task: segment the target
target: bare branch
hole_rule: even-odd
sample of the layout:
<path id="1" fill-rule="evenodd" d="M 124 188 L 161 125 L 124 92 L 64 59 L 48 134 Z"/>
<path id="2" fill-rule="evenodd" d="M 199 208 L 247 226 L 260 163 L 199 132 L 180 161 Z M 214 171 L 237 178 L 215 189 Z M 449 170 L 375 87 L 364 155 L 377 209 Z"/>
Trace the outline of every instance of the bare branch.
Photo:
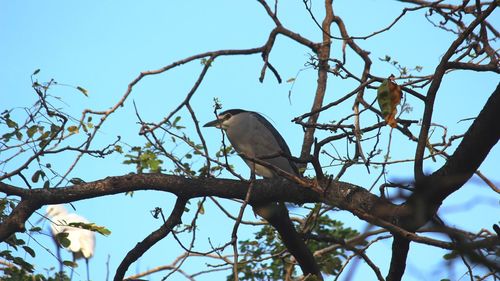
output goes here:
<path id="1" fill-rule="evenodd" d="M 156 243 L 167 236 L 171 232 L 173 228 L 181 222 L 181 217 L 184 211 L 187 201 L 185 198 L 178 197 L 174 207 L 169 217 L 165 223 L 157 230 L 148 235 L 143 241 L 139 243 L 131 250 L 127 254 L 118 267 L 115 274 L 114 279 L 116 281 L 122 281 L 126 272 L 131 264 L 139 258 Z"/>

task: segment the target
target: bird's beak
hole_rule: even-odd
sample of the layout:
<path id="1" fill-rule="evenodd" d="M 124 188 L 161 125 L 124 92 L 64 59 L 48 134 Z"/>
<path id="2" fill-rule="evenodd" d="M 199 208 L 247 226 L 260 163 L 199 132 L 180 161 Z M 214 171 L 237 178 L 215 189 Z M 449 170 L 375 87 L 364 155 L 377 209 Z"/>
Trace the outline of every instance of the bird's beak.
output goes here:
<path id="1" fill-rule="evenodd" d="M 211 121 L 207 123 L 204 125 L 202 126 L 205 127 L 215 127 L 220 128 L 220 127 L 222 120 L 218 119 Z"/>

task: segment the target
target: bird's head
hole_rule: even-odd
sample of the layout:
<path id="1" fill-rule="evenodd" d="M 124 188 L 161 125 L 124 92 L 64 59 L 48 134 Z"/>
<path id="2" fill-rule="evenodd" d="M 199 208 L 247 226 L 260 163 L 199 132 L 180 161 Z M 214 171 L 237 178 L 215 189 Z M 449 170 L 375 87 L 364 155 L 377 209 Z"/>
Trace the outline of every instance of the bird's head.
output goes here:
<path id="1" fill-rule="evenodd" d="M 52 218 L 58 215 L 65 214 L 67 213 L 67 211 L 64 207 L 63 205 L 59 204 L 57 205 L 48 205 L 46 211 L 46 215 L 48 218 Z"/>
<path id="2" fill-rule="evenodd" d="M 241 113 L 247 112 L 249 112 L 241 109 L 232 109 L 222 112 L 217 115 L 217 119 L 209 122 L 204 125 L 203 127 L 212 127 L 221 128 L 225 130 L 229 127 L 230 127 L 232 120 L 233 116 L 237 115 Z"/>

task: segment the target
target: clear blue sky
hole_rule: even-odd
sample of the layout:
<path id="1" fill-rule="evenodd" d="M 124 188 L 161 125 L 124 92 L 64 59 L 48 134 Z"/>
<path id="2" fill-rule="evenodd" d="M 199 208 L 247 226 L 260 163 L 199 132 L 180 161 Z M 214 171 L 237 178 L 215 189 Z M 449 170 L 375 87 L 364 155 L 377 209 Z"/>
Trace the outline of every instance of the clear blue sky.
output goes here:
<path id="1" fill-rule="evenodd" d="M 35 100 L 29 76 L 36 69 L 41 69 L 38 79 L 42 82 L 53 78 L 60 83 L 83 87 L 90 93 L 88 98 L 70 87 L 54 87 L 52 94 L 61 97 L 64 103 L 56 104 L 78 118 L 85 107 L 103 111 L 115 104 L 124 93 L 128 84 L 142 71 L 156 69 L 188 56 L 210 50 L 248 48 L 263 45 L 273 25 L 260 5 L 254 1 L 40 1 L 0 1 L 0 110 L 31 105 Z M 263 84 L 258 81 L 262 64 L 259 54 L 255 56 L 220 58 L 214 63 L 192 102 L 201 123 L 213 119 L 212 106 L 214 97 L 219 97 L 225 109 L 243 108 L 260 112 L 270 118 L 289 144 L 293 154 L 299 155 L 303 129 L 288 121 L 310 109 L 315 88 L 316 72 L 310 69 L 301 72 L 297 79 L 289 102 L 288 95 L 291 83 L 278 84 L 269 71 Z M 113 231 L 109 237 L 97 236 L 96 254 L 91 263 L 92 280 L 104 280 L 109 255 L 110 279 L 121 259 L 135 244 L 160 225 L 160 221 L 152 218 L 148 211 L 159 205 L 167 212 L 173 204 L 174 196 L 156 192 L 136 192 L 132 198 L 122 195 L 109 196 L 74 203 L 78 213 Z M 173 71 L 144 79 L 137 85 L 128 101 L 105 125 L 98 136 L 96 147 L 113 141 L 118 134 L 127 145 L 141 145 L 145 142 L 137 135 L 139 129 L 132 105 L 134 100 L 145 121 L 159 121 L 183 100 L 202 68 L 198 61 Z M 397 24 L 391 31 L 359 44 L 371 52 L 374 74 L 385 77 L 397 71 L 377 59 L 388 54 L 407 67 L 424 66 L 423 74 L 431 74 L 453 37 L 442 31 L 434 29 L 418 11 L 409 14 L 405 21 Z M 460 72 L 449 75 L 444 81 L 437 99 L 433 122 L 448 125 L 449 135 L 462 133 L 470 122 L 456 122 L 476 115 L 499 80 L 499 76 Z M 444 202 L 441 212 L 448 223 L 476 232 L 497 222 L 500 212 L 492 191 L 476 179 Z M 402 4 L 394 1 L 370 0 L 354 6 L 352 1 L 340 0 L 334 2 L 334 9 L 345 21 L 351 35 L 365 35 L 383 27 L 399 14 Z M 442 272 L 444 252 L 413 244 L 405 280 L 438 280 L 446 277 Z M 310 51 L 280 36 L 269 58 L 284 80 L 294 77 L 303 68 Z M 216 246 L 230 240 L 231 222 L 220 223 L 223 214 L 208 203 L 205 215 L 201 216 L 196 245 L 200 251 L 209 249 L 207 238 Z M 122 165 L 123 156 L 115 154 L 106 159 L 84 158 L 70 176 L 90 181 L 113 175 L 121 175 L 133 171 L 133 167 Z M 301 1 L 280 1 L 279 16 L 287 28 L 318 42 L 321 34 L 304 9 Z M 179 245 L 166 238 L 130 267 L 130 274 L 169 263 L 182 252 Z M 389 262 L 390 244 L 388 240 L 372 247 L 368 254 L 378 264 L 385 276 Z M 330 102 L 351 91 L 357 85 L 331 77 L 325 101 Z M 404 159 L 413 157 L 414 146 L 398 135 L 393 138 L 392 159 Z M 58 263 L 53 257 L 30 239 L 30 245 L 37 250 L 37 258 L 25 258 L 37 265 L 39 272 Z M 500 149 L 496 146 L 480 169 L 498 184 L 498 163 L 500 159 Z M 366 174 L 366 169 L 353 169 L 342 179 L 366 187 L 373 182 L 376 173 Z M 336 212 L 332 216 L 361 231 L 365 224 L 346 212 Z M 388 178 L 410 178 L 409 165 L 389 166 Z M 322 121 L 338 120 L 351 112 L 350 103 L 321 117 Z M 67 169 L 75 154 L 68 154 L 63 157 L 43 159 L 58 169 Z M 192 274 L 205 266 L 206 260 L 192 258 L 186 262 L 184 270 Z M 204 130 L 210 150 L 215 152 L 220 142 L 218 131 Z M 375 278 L 366 265 L 360 264 L 355 280 L 369 280 Z M 421 103 L 409 98 L 414 110 L 405 117 L 418 119 L 422 111 Z M 349 52 L 347 56 L 353 69 L 359 71 L 360 60 Z M 241 226 L 239 236 L 249 239 L 255 229 Z M 54 246 L 48 237 L 36 236 L 36 240 L 52 250 Z M 240 159 L 234 158 L 238 171 L 246 175 L 247 168 Z M 182 122 L 190 133 L 194 130 L 184 110 Z M 334 42 L 333 57 L 340 57 L 341 42 Z M 322 18 L 320 1 L 314 1 L 318 17 Z M 465 268 L 458 264 L 456 280 L 465 272 Z M 77 271 L 80 278 L 86 277 L 83 263 Z M 227 273 L 218 273 L 210 280 L 221 280 Z M 176 153 L 183 153 L 188 148 L 182 146 L 174 148 Z M 439 166 L 429 163 L 426 167 L 429 172 Z M 171 280 L 184 280 L 180 274 L 174 274 Z M 466 208 L 455 208 L 464 202 L 469 202 Z M 237 205 L 227 203 L 236 214 Z M 183 221 L 189 222 L 193 214 L 188 214 Z M 249 211 L 246 219 L 255 219 Z M 387 136 L 389 129 L 384 127 L 383 133 Z M 162 274 L 150 278 L 157 281 Z M 336 167 L 328 171 L 336 174 Z M 329 135 L 321 132 L 318 137 Z M 366 94 L 374 96 L 375 91 Z"/>

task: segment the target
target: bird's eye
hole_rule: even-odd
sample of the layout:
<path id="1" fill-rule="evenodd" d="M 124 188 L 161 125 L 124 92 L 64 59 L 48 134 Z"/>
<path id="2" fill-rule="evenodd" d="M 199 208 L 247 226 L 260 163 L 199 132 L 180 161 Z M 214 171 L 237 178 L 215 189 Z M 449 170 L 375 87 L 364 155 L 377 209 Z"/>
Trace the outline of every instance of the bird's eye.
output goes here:
<path id="1" fill-rule="evenodd" d="M 223 119 L 226 120 L 230 119 L 232 115 L 229 113 L 228 113 L 224 115 Z"/>

